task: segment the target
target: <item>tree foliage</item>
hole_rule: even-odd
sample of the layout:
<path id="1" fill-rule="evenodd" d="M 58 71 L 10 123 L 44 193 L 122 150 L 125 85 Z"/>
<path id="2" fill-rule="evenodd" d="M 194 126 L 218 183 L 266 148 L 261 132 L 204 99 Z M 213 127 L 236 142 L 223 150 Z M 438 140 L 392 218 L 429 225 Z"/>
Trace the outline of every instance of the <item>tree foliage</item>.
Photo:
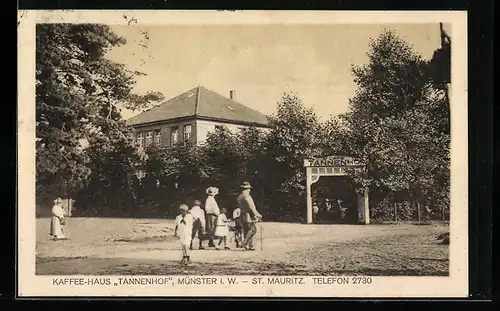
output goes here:
<path id="1" fill-rule="evenodd" d="M 38 24 L 36 31 L 36 128 L 37 195 L 40 198 L 74 194 L 83 187 L 95 171 L 94 163 L 95 157 L 104 159 L 113 152 L 128 155 L 131 147 L 126 128 L 120 114 L 120 107 L 140 108 L 162 98 L 161 94 L 151 92 L 145 95 L 133 94 L 134 74 L 129 73 L 122 64 L 115 63 L 103 57 L 110 48 L 125 44 L 125 40 L 112 32 L 108 26 L 93 24 Z M 119 151 L 115 148 L 126 148 Z"/>
<path id="2" fill-rule="evenodd" d="M 408 44 L 396 36 L 394 32 L 387 30 L 370 43 L 369 64 L 353 67 L 354 80 L 358 86 L 356 94 L 350 101 L 350 111 L 341 117 L 347 126 L 347 134 L 343 138 L 345 149 L 366 160 L 368 170 L 367 175 L 357 179 L 363 186 L 370 186 L 374 191 L 395 192 L 401 200 L 429 204 L 436 191 L 449 193 L 449 121 L 448 108 L 440 90 L 435 88 L 431 79 L 428 62 L 415 53 Z"/>
<path id="3" fill-rule="evenodd" d="M 270 117 L 271 130 L 267 139 L 267 149 L 268 157 L 265 164 L 267 173 L 266 178 L 273 187 L 268 187 L 268 197 L 275 197 L 271 200 L 276 215 L 291 215 L 302 218 L 304 217 L 303 198 L 305 198 L 305 170 L 303 166 L 304 159 L 320 155 L 320 124 L 314 110 L 305 106 L 297 95 L 290 93 L 285 93 L 277 105 L 277 114 Z"/>
<path id="4" fill-rule="evenodd" d="M 352 184 L 338 183 L 337 186 L 347 191 L 369 187 L 373 217 L 384 219 L 397 215 L 401 220 L 415 217 L 414 203 L 424 205 L 429 217 L 438 217 L 438 206 L 449 206 L 449 147 L 450 139 L 449 106 L 443 79 L 437 72 L 446 72 L 446 57 L 439 50 L 429 62 L 413 51 L 410 45 L 387 30 L 369 43 L 368 63 L 352 67 L 352 73 L 358 90 L 350 100 L 348 112 L 321 123 L 312 108 L 307 107 L 296 94 L 286 92 L 277 104 L 277 113 L 269 117 L 270 131 L 262 131 L 250 126 L 236 132 L 222 126 L 209 134 L 205 144 L 197 146 L 183 141 L 172 148 L 153 144 L 140 151 L 133 144 L 132 135 L 120 116 L 120 107 L 143 109 L 163 97 L 155 92 L 139 95 L 132 92 L 135 73 L 105 58 L 106 50 L 126 43 L 103 25 L 59 25 L 39 25 L 37 29 L 37 194 L 52 195 L 78 195 L 77 202 L 82 215 L 162 216 L 173 214 L 180 203 L 192 204 L 195 199 L 204 201 L 206 187 L 215 186 L 220 189 L 219 203 L 230 210 L 234 207 L 241 182 L 248 181 L 253 185 L 252 195 L 260 211 L 270 220 L 304 220 L 306 189 L 304 159 L 332 155 L 348 155 L 362 158 L 367 164 L 367 171 L 352 174 Z M 145 178 L 137 178 L 138 168 L 146 172 Z M 330 194 L 320 189 L 324 197 Z M 354 209 L 352 217 L 358 217 Z"/>

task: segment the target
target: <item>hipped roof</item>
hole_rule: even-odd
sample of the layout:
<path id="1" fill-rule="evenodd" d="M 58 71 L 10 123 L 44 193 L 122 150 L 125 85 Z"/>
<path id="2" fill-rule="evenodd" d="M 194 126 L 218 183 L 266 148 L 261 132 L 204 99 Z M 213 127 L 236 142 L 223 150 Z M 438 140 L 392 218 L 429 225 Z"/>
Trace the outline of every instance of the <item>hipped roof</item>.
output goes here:
<path id="1" fill-rule="evenodd" d="M 133 126 L 175 119 L 191 117 L 210 119 L 234 123 L 254 124 L 258 126 L 265 126 L 269 123 L 265 115 L 231 99 L 217 93 L 202 86 L 198 86 L 146 111 L 127 120 L 127 125 Z"/>

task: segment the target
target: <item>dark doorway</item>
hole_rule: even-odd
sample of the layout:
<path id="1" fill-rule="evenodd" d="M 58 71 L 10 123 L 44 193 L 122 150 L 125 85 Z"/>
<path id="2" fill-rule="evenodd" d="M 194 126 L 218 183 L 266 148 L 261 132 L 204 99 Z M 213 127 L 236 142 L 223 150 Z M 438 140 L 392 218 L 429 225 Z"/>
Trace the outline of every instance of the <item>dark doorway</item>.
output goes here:
<path id="1" fill-rule="evenodd" d="M 350 178 L 333 176 L 322 176 L 317 182 L 312 185 L 312 202 L 317 204 L 319 208 L 318 214 L 314 223 L 328 223 L 332 224 L 337 223 L 353 224 L 358 223 L 358 215 L 357 198 L 355 185 Z"/>

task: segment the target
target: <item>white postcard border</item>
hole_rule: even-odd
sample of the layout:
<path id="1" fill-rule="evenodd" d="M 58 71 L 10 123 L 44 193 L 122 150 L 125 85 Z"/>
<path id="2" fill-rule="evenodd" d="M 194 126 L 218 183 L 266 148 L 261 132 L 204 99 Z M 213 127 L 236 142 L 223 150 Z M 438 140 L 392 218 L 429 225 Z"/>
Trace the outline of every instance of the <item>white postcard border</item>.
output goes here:
<path id="1" fill-rule="evenodd" d="M 196 296 L 318 297 L 466 297 L 468 293 L 468 189 L 467 70 L 467 13 L 463 11 L 407 11 L 403 12 L 357 11 L 328 12 L 324 11 L 244 11 L 230 12 L 208 11 L 20 11 L 18 29 L 18 181 L 18 243 L 17 260 L 18 294 L 21 298 L 35 296 L 152 296 L 158 297 L 179 296 L 183 297 Z M 236 278 L 240 284 L 194 285 L 114 285 L 122 275 L 109 277 L 111 286 L 81 285 L 54 285 L 54 278 L 65 279 L 69 276 L 35 276 L 36 223 L 35 214 L 35 95 L 35 23 L 71 23 L 88 22 L 126 25 L 130 22 L 147 25 L 167 24 L 200 24 L 200 20 L 204 24 L 358 24 L 375 23 L 380 24 L 415 23 L 448 23 L 452 25 L 453 48 L 452 53 L 452 69 L 451 150 L 450 273 L 450 277 L 371 277 L 371 284 L 352 284 L 315 285 L 311 277 L 303 277 L 304 285 L 251 285 L 252 279 L 259 276 L 213 276 L 217 278 Z M 172 282 L 177 281 L 178 276 L 142 276 L 147 279 L 172 277 Z M 74 279 L 107 278 L 104 276 L 87 276 L 70 276 Z M 124 19 L 124 14 L 134 19 Z M 265 280 L 268 276 L 261 276 Z"/>

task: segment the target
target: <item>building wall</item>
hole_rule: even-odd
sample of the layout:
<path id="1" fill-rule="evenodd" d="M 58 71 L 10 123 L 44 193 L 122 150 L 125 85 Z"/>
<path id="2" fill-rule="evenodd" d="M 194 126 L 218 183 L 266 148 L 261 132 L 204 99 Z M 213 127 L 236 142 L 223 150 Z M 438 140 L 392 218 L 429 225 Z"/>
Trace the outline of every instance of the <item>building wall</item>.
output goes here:
<path id="1" fill-rule="evenodd" d="M 206 142 L 206 139 L 209 133 L 215 131 L 216 126 L 225 126 L 233 133 L 238 133 L 239 130 L 246 127 L 245 125 L 239 125 L 228 123 L 214 121 L 198 120 L 188 120 L 173 122 L 162 123 L 151 125 L 147 125 L 134 128 L 134 139 L 137 139 L 137 133 L 143 133 L 143 140 L 145 144 L 147 132 L 152 131 L 152 139 L 154 142 L 154 134 L 157 130 L 161 132 L 161 145 L 167 146 L 171 146 L 171 138 L 172 128 L 178 127 L 180 136 L 179 139 L 183 139 L 185 125 L 191 125 L 191 142 L 195 144 L 202 144 Z M 264 128 L 259 129 L 267 131 L 270 129 Z"/>
<path id="2" fill-rule="evenodd" d="M 239 130 L 248 126 L 243 125 L 239 125 L 227 123 L 212 121 L 200 120 L 196 120 L 197 137 L 196 138 L 198 144 L 202 144 L 206 142 L 206 139 L 209 133 L 215 131 L 216 126 L 223 126 L 227 127 L 230 132 L 237 134 Z M 258 128 L 265 131 L 269 131 L 269 128 Z"/>
<path id="3" fill-rule="evenodd" d="M 166 146 L 172 146 L 171 138 L 172 128 L 178 127 L 180 136 L 179 139 L 183 139 L 184 129 L 187 125 L 191 125 L 191 142 L 199 145 L 205 143 L 209 133 L 215 131 L 216 126 L 226 126 L 232 133 L 236 133 L 241 129 L 245 128 L 245 125 L 239 125 L 221 122 L 191 119 L 193 120 L 187 120 L 161 123 L 134 127 L 133 132 L 135 142 L 137 146 L 137 134 L 142 133 L 143 135 L 143 146 L 145 146 L 146 140 L 146 136 L 148 132 L 152 132 L 152 142 L 154 142 L 154 133 L 158 131 L 161 133 L 161 145 Z M 145 176 L 145 172 L 139 168 L 136 173 L 139 179 Z M 269 128 L 258 128 L 265 131 L 269 131 Z"/>
<path id="4" fill-rule="evenodd" d="M 228 124 L 228 123 L 200 120 L 196 120 L 197 135 L 196 139 L 198 144 L 202 144 L 206 142 L 207 137 L 210 132 L 214 132 L 216 128 L 216 126 L 224 126 L 228 128 L 232 133 L 237 133 L 240 129 L 246 127 L 242 125 Z"/>
<path id="5" fill-rule="evenodd" d="M 145 136 L 150 130 L 152 133 L 154 142 L 154 135 L 155 131 L 161 131 L 161 145 L 167 146 L 171 146 L 171 136 L 173 127 L 178 127 L 179 131 L 179 139 L 183 139 L 184 132 L 184 128 L 189 125 L 191 125 L 191 142 L 196 144 L 196 132 L 195 119 L 192 120 L 186 120 L 174 122 L 160 123 L 149 125 L 134 127 L 134 131 L 135 135 L 134 139 L 137 140 L 137 133 L 143 133 L 143 138 L 145 143 Z"/>

